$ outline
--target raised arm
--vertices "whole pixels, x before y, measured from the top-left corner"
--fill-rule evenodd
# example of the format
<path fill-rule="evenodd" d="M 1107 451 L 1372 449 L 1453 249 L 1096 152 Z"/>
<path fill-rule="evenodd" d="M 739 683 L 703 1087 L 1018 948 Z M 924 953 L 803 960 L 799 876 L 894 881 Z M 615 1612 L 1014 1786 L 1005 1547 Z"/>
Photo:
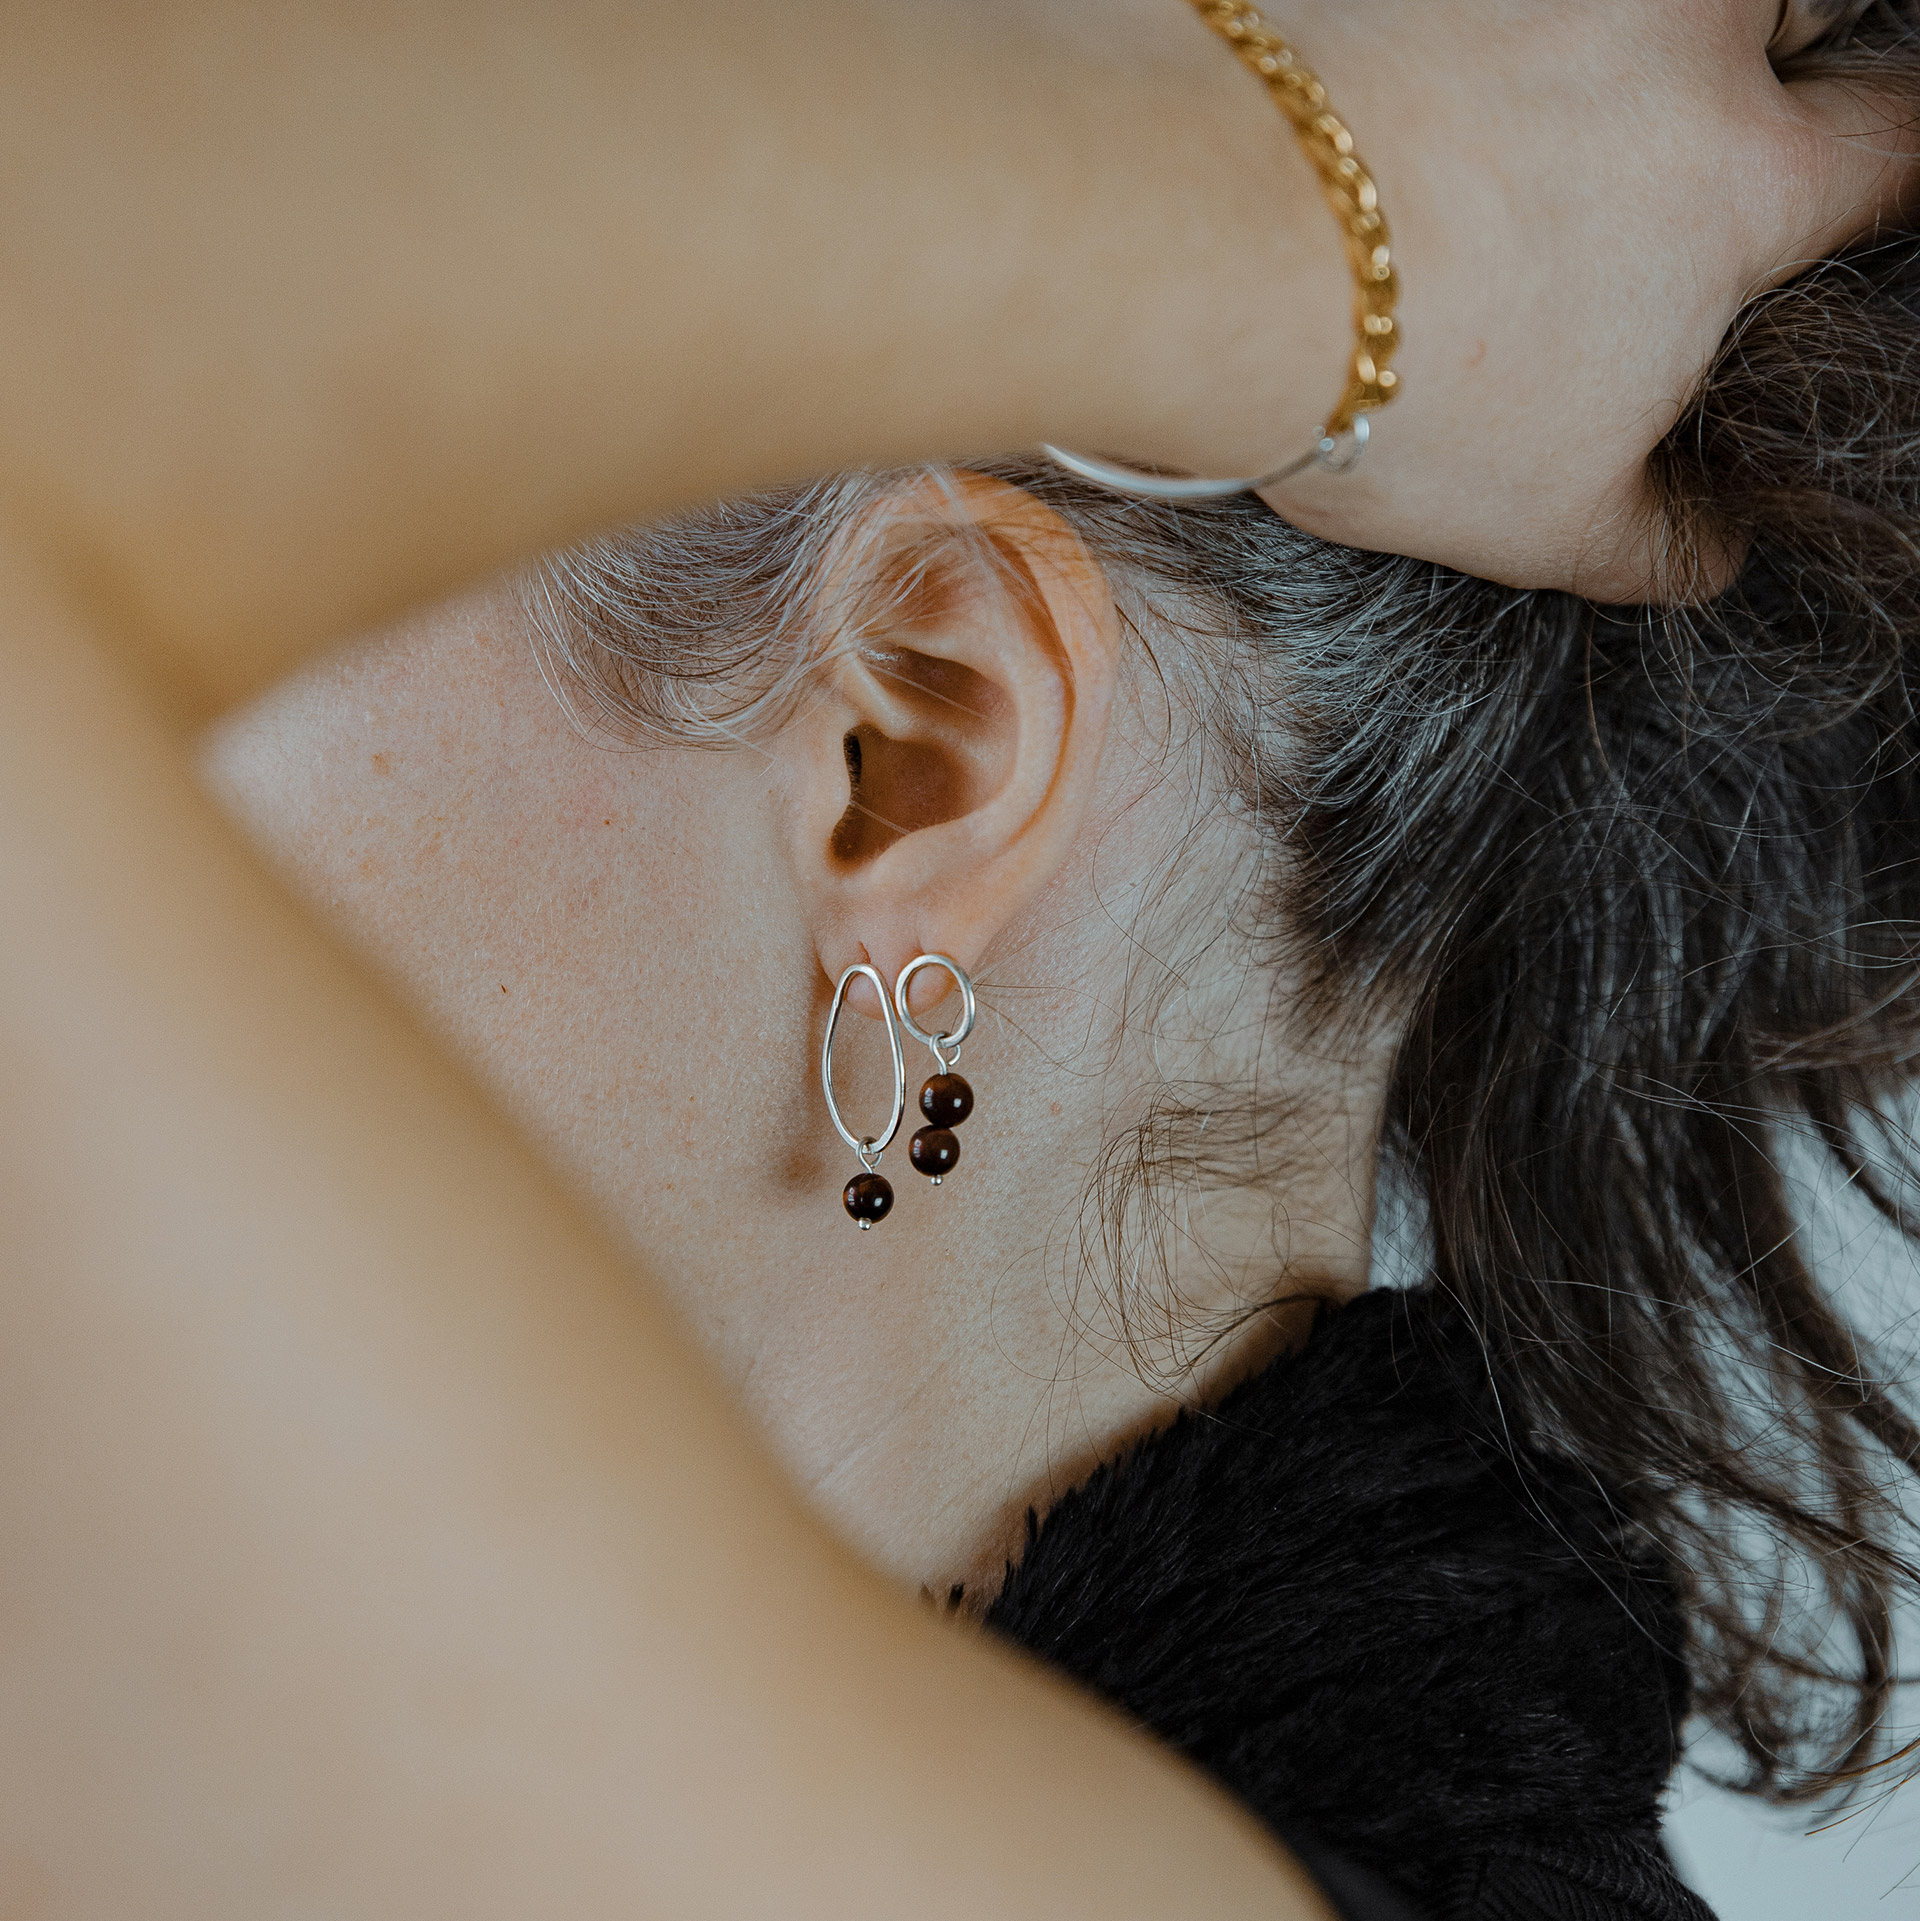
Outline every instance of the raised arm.
<path fill-rule="evenodd" d="M 1256 471 L 1309 438 L 1340 389 L 1351 298 L 1335 228 L 1270 102 L 1178 0 L 845 0 L 707 8 L 575 0 L 276 10 L 217 0 L 186 8 L 51 0 L 9 9 L 0 31 L 0 114 L 13 159 L 0 221 L 0 513 L 112 623 L 214 702 L 261 682 L 318 641 L 587 529 L 817 470 L 1058 441 L 1213 471 Z M 1362 473 L 1290 486 L 1287 508 L 1316 530 L 1518 581 L 1630 589 L 1646 570 L 1640 475 L 1744 293 L 1873 221 L 1900 185 L 1882 108 L 1774 79 L 1764 54 L 1776 0 L 1592 1 L 1545 10 L 1513 0 L 1301 0 L 1281 16 L 1355 128 L 1393 219 L 1404 286 L 1404 389 Z"/>

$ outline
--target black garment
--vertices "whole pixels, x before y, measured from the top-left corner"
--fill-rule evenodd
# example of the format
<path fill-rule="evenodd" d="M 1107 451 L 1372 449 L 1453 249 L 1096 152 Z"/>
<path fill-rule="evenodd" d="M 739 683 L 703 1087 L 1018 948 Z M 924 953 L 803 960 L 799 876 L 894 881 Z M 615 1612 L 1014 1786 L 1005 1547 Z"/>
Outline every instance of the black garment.
<path fill-rule="evenodd" d="M 1510 1435 L 1480 1347 L 1455 1311 L 1431 1291 L 1375 1293 L 1324 1317 L 1312 1340 L 1202 1415 L 1187 1415 L 1063 1498 L 1039 1524 L 987 1616 L 990 1625 L 1102 1694 L 1206 1769 L 1293 1846 L 1353 1921 L 1712 1921 L 1674 1873 L 1659 1837 L 1661 1803 L 1688 1701 L 1681 1618 L 1659 1563 L 1633 1538 L 1590 1476 Z"/>

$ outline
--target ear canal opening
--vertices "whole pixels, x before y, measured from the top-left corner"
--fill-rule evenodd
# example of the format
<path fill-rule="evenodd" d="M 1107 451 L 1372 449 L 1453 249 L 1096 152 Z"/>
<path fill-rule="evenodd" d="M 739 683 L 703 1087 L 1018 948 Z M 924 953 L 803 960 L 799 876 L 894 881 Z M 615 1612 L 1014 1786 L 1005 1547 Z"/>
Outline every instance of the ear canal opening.
<path fill-rule="evenodd" d="M 978 770 L 945 742 L 923 738 L 895 739 L 873 727 L 863 725 L 846 736 L 843 748 L 849 772 L 849 801 L 833 832 L 830 848 L 835 859 L 851 866 L 875 859 L 905 835 L 959 818 L 982 800 Z"/>
<path fill-rule="evenodd" d="M 877 801 L 870 772 L 884 772 L 887 743 L 883 737 L 865 728 L 848 732 L 842 743 L 849 781 L 849 801 L 831 836 L 831 851 L 836 861 L 856 866 L 877 857 L 902 836 L 904 830 Z"/>
<path fill-rule="evenodd" d="M 878 846 L 873 844 L 874 837 L 865 815 L 861 793 L 865 763 L 865 755 L 858 729 L 847 732 L 843 740 L 843 755 L 848 777 L 848 805 L 836 825 L 831 840 L 831 850 L 837 860 L 852 864 L 871 857 L 897 836 L 890 836 Z"/>

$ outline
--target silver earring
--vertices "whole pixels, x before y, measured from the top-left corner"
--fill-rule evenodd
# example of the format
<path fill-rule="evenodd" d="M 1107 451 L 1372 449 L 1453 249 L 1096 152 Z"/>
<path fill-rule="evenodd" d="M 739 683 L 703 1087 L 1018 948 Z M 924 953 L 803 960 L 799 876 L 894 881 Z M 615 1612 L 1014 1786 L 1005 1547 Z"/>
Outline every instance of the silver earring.
<path fill-rule="evenodd" d="M 958 1065 L 961 1045 L 972 1032 L 977 1014 L 974 988 L 966 972 L 949 956 L 925 952 L 908 963 L 896 980 L 893 1001 L 905 1032 L 929 1047 L 938 1068 L 920 1090 L 919 1107 L 928 1124 L 913 1134 L 908 1148 L 911 1165 L 938 1186 L 957 1164 L 961 1147 L 954 1130 L 974 1111 L 974 1094 L 967 1080 L 952 1070 Z M 916 975 L 928 967 L 940 967 L 950 973 L 962 996 L 962 1016 L 957 1028 L 935 1035 L 922 1031 L 909 1012 L 909 991 Z"/>
<path fill-rule="evenodd" d="M 827 1109 L 837 1132 L 858 1157 L 864 1171 L 850 1179 L 842 1193 L 845 1210 L 864 1232 L 888 1215 L 895 1199 L 891 1184 L 877 1170 L 882 1153 L 896 1135 L 905 1111 L 905 1065 L 899 1029 L 884 979 L 872 965 L 862 964 L 848 968 L 839 979 L 831 1004 L 822 1048 L 821 1078 Z M 893 1096 L 890 1116 L 884 1131 L 877 1136 L 857 1136 L 843 1122 L 832 1086 L 834 1033 L 850 987 L 857 978 L 869 979 L 878 997 L 890 1047 L 893 1071 Z"/>

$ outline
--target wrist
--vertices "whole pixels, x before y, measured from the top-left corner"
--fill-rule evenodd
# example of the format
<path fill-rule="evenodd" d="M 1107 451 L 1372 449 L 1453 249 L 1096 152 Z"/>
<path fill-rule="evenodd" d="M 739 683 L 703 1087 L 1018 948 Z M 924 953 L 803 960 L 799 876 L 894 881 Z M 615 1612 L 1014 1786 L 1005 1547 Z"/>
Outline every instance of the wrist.
<path fill-rule="evenodd" d="M 1200 473 L 1263 472 L 1290 450 L 1308 447 L 1341 398 L 1352 358 L 1354 286 L 1339 225 L 1288 120 L 1227 46 L 1183 0 L 1123 0 L 1090 36 L 1084 9 L 1055 9 L 1049 19 L 1047 56 L 1059 65 L 1048 103 L 1070 94 L 1077 124 L 1062 126 L 1055 106 L 1046 106 L 1062 169 L 1097 156 L 1097 181 L 1045 271 L 1057 308 L 1051 323 L 1078 376 L 1055 384 L 1043 439 Z"/>

